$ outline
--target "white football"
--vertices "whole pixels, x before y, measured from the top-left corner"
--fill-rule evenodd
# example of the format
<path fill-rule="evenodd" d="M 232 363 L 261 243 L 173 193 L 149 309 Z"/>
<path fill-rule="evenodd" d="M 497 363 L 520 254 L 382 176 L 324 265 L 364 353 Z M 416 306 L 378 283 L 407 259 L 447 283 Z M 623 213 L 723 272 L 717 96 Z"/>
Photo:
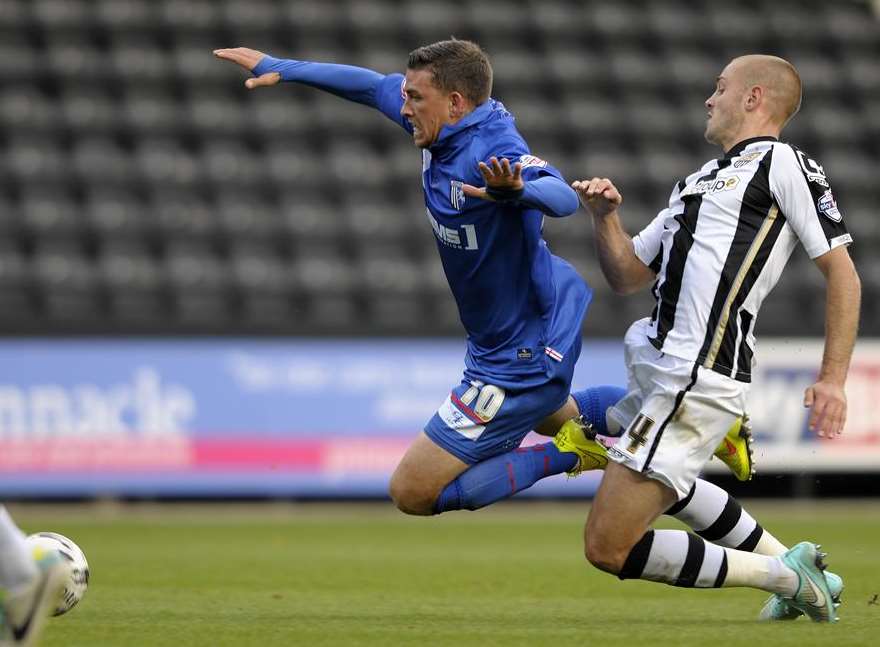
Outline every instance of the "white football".
<path fill-rule="evenodd" d="M 38 554 L 43 551 L 53 550 L 58 552 L 70 565 L 70 575 L 60 596 L 55 609 L 52 615 L 58 616 L 67 612 L 79 603 L 88 588 L 89 578 L 89 566 L 83 551 L 70 539 L 60 534 L 52 532 L 38 532 L 27 537 L 27 541 L 33 553 Z"/>

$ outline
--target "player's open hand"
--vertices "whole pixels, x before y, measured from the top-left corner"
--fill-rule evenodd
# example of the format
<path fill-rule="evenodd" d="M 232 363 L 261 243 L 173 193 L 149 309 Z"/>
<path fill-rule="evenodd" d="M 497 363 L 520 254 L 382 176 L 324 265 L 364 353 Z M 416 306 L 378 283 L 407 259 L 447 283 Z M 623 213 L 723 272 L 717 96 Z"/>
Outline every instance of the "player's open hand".
<path fill-rule="evenodd" d="M 811 409 L 809 420 L 809 428 L 820 437 L 834 438 L 842 433 L 846 419 L 847 402 L 843 386 L 836 383 L 820 380 L 805 390 L 804 406 Z"/>
<path fill-rule="evenodd" d="M 577 193 L 582 204 L 591 215 L 601 218 L 617 210 L 623 200 L 622 196 L 613 184 L 608 178 L 599 178 L 595 177 L 591 180 L 575 181 L 571 186 Z"/>
<path fill-rule="evenodd" d="M 218 58 L 230 61 L 239 65 L 248 71 L 252 71 L 256 66 L 266 55 L 261 51 L 240 47 L 239 48 L 217 49 L 212 53 Z M 268 72 L 258 77 L 250 78 L 245 81 L 245 85 L 248 89 L 252 89 L 264 86 L 271 86 L 277 84 L 281 79 L 280 73 L 275 72 Z"/>
<path fill-rule="evenodd" d="M 489 165 L 479 161 L 479 169 L 486 183 L 485 187 L 477 187 L 467 184 L 463 185 L 462 189 L 465 195 L 485 200 L 494 201 L 495 199 L 489 192 L 497 192 L 497 194 L 514 196 L 523 190 L 524 182 L 521 177 L 522 165 L 519 161 L 512 168 L 509 161 L 503 158 L 499 161 L 497 157 L 491 157 Z"/>

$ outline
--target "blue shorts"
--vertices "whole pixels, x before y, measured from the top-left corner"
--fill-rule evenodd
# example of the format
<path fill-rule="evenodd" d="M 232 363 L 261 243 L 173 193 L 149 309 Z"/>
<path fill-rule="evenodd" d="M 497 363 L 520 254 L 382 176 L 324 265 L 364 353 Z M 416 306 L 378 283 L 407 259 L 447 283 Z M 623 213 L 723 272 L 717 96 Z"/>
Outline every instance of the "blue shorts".
<path fill-rule="evenodd" d="M 425 426 L 424 431 L 433 442 L 468 464 L 473 464 L 517 448 L 528 433 L 546 418 L 564 405 L 570 392 L 574 368 L 579 354 L 580 345 L 580 340 L 559 362 L 547 356 L 547 380 L 537 386 L 521 390 L 503 389 L 469 373 L 452 391 L 440 408 Z"/>

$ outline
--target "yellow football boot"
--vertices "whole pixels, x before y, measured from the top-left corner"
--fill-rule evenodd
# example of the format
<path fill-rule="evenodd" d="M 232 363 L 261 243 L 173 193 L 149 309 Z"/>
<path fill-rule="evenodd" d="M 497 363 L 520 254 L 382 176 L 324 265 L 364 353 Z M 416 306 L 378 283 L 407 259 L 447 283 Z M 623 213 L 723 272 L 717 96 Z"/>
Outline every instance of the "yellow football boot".
<path fill-rule="evenodd" d="M 717 458 L 727 465 L 737 479 L 741 481 L 749 481 L 755 473 L 752 445 L 752 432 L 749 417 L 745 415 L 735 421 L 714 453 Z"/>
<path fill-rule="evenodd" d="M 581 415 L 564 423 L 552 441 L 560 451 L 575 453 L 579 459 L 578 464 L 571 470 L 567 472 L 568 476 L 575 477 L 584 471 L 596 469 L 604 469 L 608 462 L 607 450 L 601 443 L 596 440 L 596 434 L 592 426 L 585 422 Z"/>

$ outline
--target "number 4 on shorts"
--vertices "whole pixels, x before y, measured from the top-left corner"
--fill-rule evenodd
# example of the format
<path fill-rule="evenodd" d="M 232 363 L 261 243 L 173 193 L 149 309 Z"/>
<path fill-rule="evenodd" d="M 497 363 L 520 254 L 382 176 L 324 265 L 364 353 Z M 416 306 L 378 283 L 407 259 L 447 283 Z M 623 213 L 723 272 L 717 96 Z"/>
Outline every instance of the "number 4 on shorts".
<path fill-rule="evenodd" d="M 639 412 L 637 417 L 633 420 L 627 432 L 627 436 L 630 440 L 629 444 L 626 451 L 630 453 L 635 453 L 640 446 L 644 446 L 647 442 L 648 435 L 656 421 Z"/>

